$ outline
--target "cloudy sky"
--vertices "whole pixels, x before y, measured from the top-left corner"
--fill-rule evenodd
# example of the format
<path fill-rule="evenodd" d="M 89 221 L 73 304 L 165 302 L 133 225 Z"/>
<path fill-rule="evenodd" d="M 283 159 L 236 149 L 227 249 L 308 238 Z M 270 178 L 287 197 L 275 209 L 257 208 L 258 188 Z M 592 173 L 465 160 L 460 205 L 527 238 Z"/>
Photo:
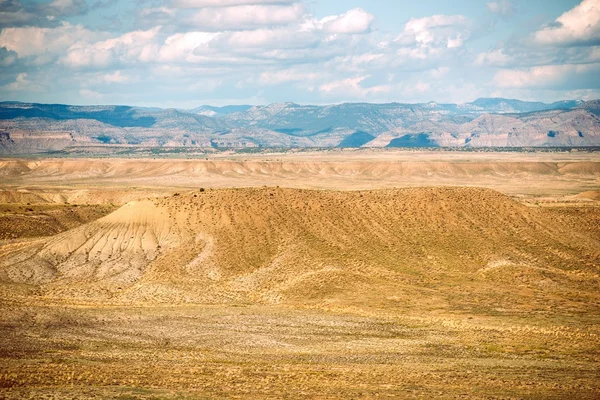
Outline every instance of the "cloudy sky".
<path fill-rule="evenodd" d="M 124 104 L 146 106 L 193 108 L 202 104 L 261 104 L 290 101 L 305 104 L 321 104 L 345 102 L 468 102 L 480 97 L 506 97 L 549 102 L 564 99 L 600 99 L 600 0 L 463 0 L 119 0 L 0 0 L 0 100 L 84 104 Z"/>

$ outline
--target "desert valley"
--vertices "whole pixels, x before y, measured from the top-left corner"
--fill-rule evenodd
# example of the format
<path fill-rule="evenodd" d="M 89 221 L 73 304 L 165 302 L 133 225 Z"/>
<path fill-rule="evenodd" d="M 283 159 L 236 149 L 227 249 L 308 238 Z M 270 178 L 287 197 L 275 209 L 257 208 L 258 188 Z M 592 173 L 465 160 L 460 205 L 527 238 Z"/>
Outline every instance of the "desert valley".
<path fill-rule="evenodd" d="M 0 392 L 4 398 L 362 398 L 379 397 L 560 398 L 576 392 L 579 398 L 595 398 L 600 394 L 599 375 L 600 160 L 597 152 L 569 151 L 520 153 L 408 150 L 331 150 L 257 154 L 220 153 L 205 159 L 156 159 L 6 158 L 1 161 L 0 258 L 2 353 Z"/>
<path fill-rule="evenodd" d="M 96 400 L 431 399 L 600 399 L 600 0 L 352 0 L 0 0 L 0 399 Z"/>

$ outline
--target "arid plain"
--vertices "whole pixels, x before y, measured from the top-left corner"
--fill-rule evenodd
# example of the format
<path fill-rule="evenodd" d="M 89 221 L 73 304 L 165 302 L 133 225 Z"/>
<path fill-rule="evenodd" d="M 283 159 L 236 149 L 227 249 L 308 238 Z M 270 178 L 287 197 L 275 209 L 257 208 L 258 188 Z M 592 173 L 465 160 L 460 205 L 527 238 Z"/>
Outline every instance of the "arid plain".
<path fill-rule="evenodd" d="M 0 158 L 0 398 L 175 398 L 179 399 L 234 398 L 600 398 L 600 153 L 587 151 L 505 152 L 333 150 L 250 154 L 221 153 L 199 158 Z"/>

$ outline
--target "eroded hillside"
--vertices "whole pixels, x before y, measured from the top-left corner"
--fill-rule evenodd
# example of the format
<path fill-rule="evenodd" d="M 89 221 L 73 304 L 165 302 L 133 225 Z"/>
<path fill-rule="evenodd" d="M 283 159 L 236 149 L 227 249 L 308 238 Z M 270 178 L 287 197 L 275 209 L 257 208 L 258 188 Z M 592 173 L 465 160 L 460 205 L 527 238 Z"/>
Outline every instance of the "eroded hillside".
<path fill-rule="evenodd" d="M 548 307 L 583 309 L 594 308 L 600 279 L 598 273 L 600 254 L 599 238 L 558 221 L 540 209 L 526 207 L 495 191 L 475 188 L 425 188 L 347 192 L 271 188 L 196 191 L 129 203 L 106 217 L 47 239 L 26 244 L 6 245 L 1 249 L 0 276 L 6 290 L 16 284 L 45 298 L 123 303 L 205 303 L 220 304 L 245 303 L 311 305 L 317 307 L 355 307 L 444 309 L 490 307 L 540 311 Z"/>

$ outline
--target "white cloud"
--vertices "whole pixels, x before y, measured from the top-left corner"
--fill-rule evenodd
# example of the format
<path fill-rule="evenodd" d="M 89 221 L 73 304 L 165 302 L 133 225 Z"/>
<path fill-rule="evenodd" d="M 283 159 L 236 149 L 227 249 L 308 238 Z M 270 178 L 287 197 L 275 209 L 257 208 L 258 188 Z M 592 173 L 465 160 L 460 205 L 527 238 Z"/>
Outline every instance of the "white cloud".
<path fill-rule="evenodd" d="M 414 86 L 415 91 L 422 93 L 430 90 L 431 86 L 429 83 L 421 82 L 417 82 Z"/>
<path fill-rule="evenodd" d="M 304 82 L 320 80 L 323 78 L 323 74 L 315 72 L 307 72 L 295 70 L 288 69 L 288 70 L 267 71 L 260 73 L 259 83 L 266 85 L 275 85 L 288 82 Z"/>
<path fill-rule="evenodd" d="M 243 5 L 274 4 L 279 5 L 281 4 L 290 3 L 296 2 L 293 0 L 173 0 L 172 6 L 177 8 L 193 8 L 216 7 L 225 7 Z"/>
<path fill-rule="evenodd" d="M 497 87 L 505 91 L 562 91 L 569 93 L 585 90 L 595 90 L 594 75 L 599 73 L 600 46 L 581 46 L 592 42 L 597 24 L 590 9 L 578 17 L 569 16 L 574 10 L 594 2 L 587 0 L 559 18 L 556 23 L 535 33 L 535 40 L 507 40 L 506 47 L 478 53 L 469 48 L 474 23 L 464 15 L 434 15 L 411 19 L 392 33 L 373 28 L 376 18 L 365 9 L 357 8 L 319 19 L 308 12 L 303 5 L 312 6 L 309 0 L 176 0 L 139 2 L 152 7 L 139 7 L 135 24 L 140 30 L 124 33 L 97 32 L 61 21 L 62 15 L 76 13 L 83 0 L 44 0 L 43 5 L 52 8 L 43 18 L 54 17 L 43 26 L 7 27 L 0 31 L 0 67 L 4 68 L 4 80 L 18 78 L 5 86 L 6 92 L 16 96 L 41 85 L 50 93 L 60 87 L 64 93 L 76 93 L 90 102 L 134 99 L 143 98 L 142 93 L 168 93 L 175 98 L 199 98 L 194 94 L 214 90 L 216 97 L 230 98 L 235 93 L 248 98 L 259 93 L 260 98 L 306 102 L 323 100 L 331 101 L 468 101 L 473 94 L 488 95 Z M 508 16 L 514 8 L 508 0 L 486 0 L 489 12 L 498 16 Z M 491 38 L 479 40 L 479 47 L 494 46 Z M 576 18 L 590 22 L 586 26 L 571 26 Z M 540 46 L 542 39 L 562 46 Z"/>
<path fill-rule="evenodd" d="M 370 77 L 368 74 L 363 76 L 353 77 L 334 81 L 322 84 L 318 88 L 321 93 L 327 96 L 350 96 L 356 98 L 364 98 L 371 95 L 381 95 L 390 92 L 392 88 L 390 85 L 380 85 L 369 87 L 363 87 L 361 84 L 364 80 Z"/>
<path fill-rule="evenodd" d="M 129 83 L 135 81 L 134 77 L 123 74 L 120 70 L 118 70 L 111 73 L 101 75 L 101 81 L 105 83 Z"/>
<path fill-rule="evenodd" d="M 500 15 L 501 16 L 508 16 L 514 13 L 514 6 L 512 1 L 508 0 L 497 0 L 499 1 L 488 2 L 486 5 L 487 8 L 491 13 Z"/>
<path fill-rule="evenodd" d="M 148 62 L 153 60 L 159 48 L 154 41 L 160 28 L 160 26 L 149 30 L 129 32 L 118 37 L 109 39 L 91 44 L 81 41 L 70 46 L 66 54 L 60 61 L 65 65 L 75 68 L 87 67 L 104 68 L 116 64 L 121 63 L 125 64 L 139 62 Z"/>
<path fill-rule="evenodd" d="M 346 13 L 339 15 L 326 17 L 319 21 L 320 24 L 324 30 L 330 33 L 347 34 L 358 34 L 368 32 L 375 17 L 360 8 L 356 8 L 346 12 Z"/>
<path fill-rule="evenodd" d="M 45 54 L 55 55 L 65 51 L 77 40 L 89 42 L 94 40 L 105 38 L 108 34 L 100 32 L 92 32 L 80 25 L 72 25 L 64 22 L 61 26 L 53 28 L 27 27 L 4 28 L 0 34 L 0 46 L 17 53 L 19 58 L 35 56 L 41 56 Z M 52 61 L 52 58 L 48 58 L 47 62 Z"/>
<path fill-rule="evenodd" d="M 561 89 L 583 89 L 596 88 L 600 87 L 600 82 L 597 78 L 600 74 L 600 63 L 593 64 L 573 64 L 540 66 L 526 69 L 507 69 L 498 71 L 494 77 L 494 82 L 498 87 L 505 88 L 538 88 Z"/>
<path fill-rule="evenodd" d="M 462 15 L 434 15 L 432 16 L 417 19 L 413 18 L 406 23 L 403 33 L 396 39 L 397 42 L 406 44 L 415 43 L 425 46 L 445 44 L 447 48 L 460 47 L 463 40 L 469 37 L 470 33 L 470 20 L 466 17 Z"/>
<path fill-rule="evenodd" d="M 162 45 L 156 60 L 163 62 L 185 62 L 199 64 L 212 64 L 221 63 L 226 64 L 251 65 L 271 63 L 309 63 L 329 60 L 341 54 L 347 53 L 346 46 L 352 42 L 354 49 L 362 43 L 362 36 L 355 38 L 351 35 L 338 35 L 325 31 L 318 21 L 310 19 L 283 26 L 268 27 L 262 26 L 244 30 L 218 31 L 206 31 L 179 33 L 169 36 Z M 313 23 L 310 27 L 306 26 L 309 21 Z"/>
<path fill-rule="evenodd" d="M 197 11 L 182 16 L 181 20 L 189 26 L 200 27 L 204 30 L 213 30 L 217 31 L 234 30 L 243 30 L 258 27 L 285 25 L 300 21 L 305 13 L 304 7 L 298 3 L 288 5 L 244 5 L 228 7 L 210 8 L 202 8 Z"/>
<path fill-rule="evenodd" d="M 138 14 L 142 17 L 145 17 L 161 13 L 171 17 L 175 16 L 176 12 L 176 10 L 172 8 L 164 7 L 157 7 L 155 8 L 145 8 L 140 10 Z"/>
<path fill-rule="evenodd" d="M 432 69 L 429 72 L 432 78 L 436 79 L 440 79 L 446 76 L 450 70 L 450 68 L 445 66 L 443 66 L 438 68 Z"/>
<path fill-rule="evenodd" d="M 33 82 L 27 79 L 28 78 L 28 74 L 24 72 L 18 74 L 14 82 L 8 84 L 1 87 L 3 90 L 12 91 L 32 91 L 37 92 L 41 90 L 41 87 Z"/>
<path fill-rule="evenodd" d="M 379 68 L 384 67 L 389 63 L 389 58 L 386 54 L 377 52 L 369 52 L 360 54 L 335 57 L 325 65 L 326 69 L 331 70 L 347 71 L 359 73 L 372 68 Z"/>
<path fill-rule="evenodd" d="M 548 45 L 573 45 L 600 44 L 600 0 L 583 0 L 579 5 L 564 13 L 556 19 L 555 23 L 549 26 L 535 32 L 534 37 L 538 43 Z"/>
<path fill-rule="evenodd" d="M 526 101 L 538 101 L 551 102 L 569 99 L 582 100 L 594 100 L 600 98 L 600 89 L 580 89 L 570 90 L 556 89 L 524 88 L 497 88 L 486 94 L 486 97 L 489 97 L 515 98 Z"/>
<path fill-rule="evenodd" d="M 209 46 L 210 42 L 212 41 L 220 35 L 220 33 L 204 32 L 190 32 L 186 33 L 181 33 L 170 36 L 165 41 L 158 54 L 158 58 L 162 61 L 170 62 L 187 60 L 188 61 L 193 61 L 194 54 L 196 50 L 204 49 L 207 54 L 210 51 Z"/>
<path fill-rule="evenodd" d="M 491 51 L 479 53 L 476 57 L 474 64 L 477 66 L 505 66 L 510 63 L 514 62 L 513 58 L 505 53 L 503 49 L 499 49 Z"/>
<path fill-rule="evenodd" d="M 427 17 L 410 19 L 405 25 L 403 30 L 392 42 L 387 44 L 387 47 L 396 48 L 396 54 L 399 60 L 406 61 L 410 59 L 417 60 L 426 60 L 439 59 L 444 56 L 456 51 L 464 46 L 464 41 L 470 37 L 471 21 L 466 17 L 462 15 L 434 15 Z"/>
<path fill-rule="evenodd" d="M 227 33 L 221 36 L 224 40 L 221 45 L 230 48 L 244 48 L 287 49 L 312 47 L 318 43 L 321 39 L 313 32 L 298 32 L 296 27 L 268 29 L 263 28 L 246 31 L 236 31 Z"/>

